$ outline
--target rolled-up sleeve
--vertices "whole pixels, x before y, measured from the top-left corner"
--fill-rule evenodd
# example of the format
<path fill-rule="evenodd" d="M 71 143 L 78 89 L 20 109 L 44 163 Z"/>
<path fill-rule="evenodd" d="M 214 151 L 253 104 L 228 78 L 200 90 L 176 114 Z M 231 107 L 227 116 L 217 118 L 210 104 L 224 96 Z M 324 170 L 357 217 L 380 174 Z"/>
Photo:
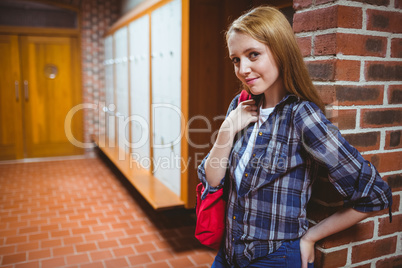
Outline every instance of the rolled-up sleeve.
<path fill-rule="evenodd" d="M 295 112 L 295 125 L 298 132 L 300 140 L 304 149 L 315 159 L 325 165 L 328 169 L 330 181 L 344 198 L 345 206 L 350 207 L 362 212 L 369 212 L 378 211 L 392 206 L 392 193 L 387 183 L 383 180 L 374 166 L 368 161 L 363 158 L 361 154 L 342 137 L 338 128 L 331 123 L 314 103 L 308 102 L 302 102 Z"/>
<path fill-rule="evenodd" d="M 223 187 L 224 182 L 225 178 L 222 178 L 220 183 L 217 187 L 213 187 L 209 185 L 206 179 L 205 170 L 205 163 L 209 155 L 209 152 L 202 161 L 200 165 L 199 164 L 197 172 L 200 180 L 203 184 L 206 190 L 204 192 L 206 193 L 211 192 L 209 193 L 215 192 L 221 188 Z M 236 108 L 238 103 L 239 95 L 237 95 L 231 102 L 227 111 L 226 116 L 227 117 L 228 116 L 230 112 Z"/>

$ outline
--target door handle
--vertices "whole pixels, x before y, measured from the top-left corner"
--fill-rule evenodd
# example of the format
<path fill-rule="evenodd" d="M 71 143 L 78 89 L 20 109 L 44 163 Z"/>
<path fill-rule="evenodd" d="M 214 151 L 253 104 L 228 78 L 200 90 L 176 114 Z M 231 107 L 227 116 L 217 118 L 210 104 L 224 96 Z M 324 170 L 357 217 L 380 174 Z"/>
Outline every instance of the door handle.
<path fill-rule="evenodd" d="M 15 81 L 15 90 L 16 100 L 18 103 L 19 99 L 19 85 L 18 81 Z"/>
<path fill-rule="evenodd" d="M 25 98 L 26 101 L 29 101 L 29 94 L 28 81 L 26 80 L 24 80 L 24 84 Z"/>

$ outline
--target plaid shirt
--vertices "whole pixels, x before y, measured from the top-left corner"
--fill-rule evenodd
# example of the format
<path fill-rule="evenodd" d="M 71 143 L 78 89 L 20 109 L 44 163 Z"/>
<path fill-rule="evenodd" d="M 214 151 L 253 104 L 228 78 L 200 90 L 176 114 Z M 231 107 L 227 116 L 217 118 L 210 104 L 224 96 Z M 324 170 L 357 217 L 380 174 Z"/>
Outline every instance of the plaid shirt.
<path fill-rule="evenodd" d="M 374 166 L 364 159 L 357 150 L 344 139 L 337 128 L 329 122 L 319 108 L 313 103 L 301 100 L 290 93 L 278 104 L 265 123 L 261 125 L 250 160 L 245 169 L 239 190 L 237 192 L 234 177 L 234 171 L 246 148 L 254 123 L 250 125 L 238 134 L 229 157 L 229 178 L 222 179 L 221 185 L 215 188 L 209 187 L 206 181 L 204 165 L 209 153 L 198 167 L 199 178 L 212 193 L 223 186 L 223 183 L 229 183 L 229 194 L 227 206 L 225 245 L 226 260 L 232 265 L 235 263 L 241 267 L 247 266 L 252 260 L 263 257 L 279 248 L 283 241 L 296 239 L 302 236 L 308 229 L 308 222 L 306 218 L 306 207 L 311 195 L 311 186 L 314 179 L 320 176 L 326 176 L 343 197 L 345 206 L 364 212 L 378 211 L 391 206 L 392 194 L 390 189 L 380 176 Z M 239 95 L 231 102 L 227 115 L 237 107 Z"/>

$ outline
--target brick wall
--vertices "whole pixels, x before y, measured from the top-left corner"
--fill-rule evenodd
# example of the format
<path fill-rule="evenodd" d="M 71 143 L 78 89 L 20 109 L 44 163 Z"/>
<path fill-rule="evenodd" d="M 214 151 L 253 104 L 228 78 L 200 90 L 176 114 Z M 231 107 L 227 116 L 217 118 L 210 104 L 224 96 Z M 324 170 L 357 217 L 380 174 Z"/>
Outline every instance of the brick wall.
<path fill-rule="evenodd" d="M 402 0 L 367 0 L 345 1 L 311 0 L 294 0 L 295 15 L 293 27 L 312 78 L 327 106 L 327 115 L 340 129 L 345 138 L 362 153 L 365 158 L 373 163 L 393 190 L 393 222 L 389 223 L 387 211 L 381 212 L 349 229 L 334 235 L 317 243 L 316 258 L 316 267 L 402 267 L 402 216 L 401 205 L 402 183 L 402 21 Z M 339 209 L 342 203 L 340 197 L 327 180 L 319 180 L 314 186 L 315 192 L 309 208 L 309 216 L 313 224 Z"/>
<path fill-rule="evenodd" d="M 120 0 L 81 0 L 80 5 L 82 24 L 81 36 L 82 70 L 83 103 L 97 104 L 100 102 L 105 103 L 104 74 L 104 69 L 103 65 L 104 57 L 104 49 L 103 36 L 111 25 L 119 18 L 120 12 Z M 99 133 L 99 112 L 88 108 L 84 113 L 84 142 L 90 142 L 90 135 Z"/>

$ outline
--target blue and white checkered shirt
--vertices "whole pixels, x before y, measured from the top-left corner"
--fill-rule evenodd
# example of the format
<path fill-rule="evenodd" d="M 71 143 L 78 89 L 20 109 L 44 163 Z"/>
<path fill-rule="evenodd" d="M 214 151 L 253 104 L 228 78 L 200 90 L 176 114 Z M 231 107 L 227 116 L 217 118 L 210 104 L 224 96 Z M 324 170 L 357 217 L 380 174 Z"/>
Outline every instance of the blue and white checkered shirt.
<path fill-rule="evenodd" d="M 364 159 L 359 152 L 342 137 L 338 129 L 331 123 L 314 103 L 301 100 L 290 93 L 277 105 L 272 113 L 261 127 L 256 139 L 252 155 L 245 169 L 238 192 L 234 180 L 234 171 L 245 150 L 254 124 L 251 124 L 241 132 L 235 141 L 229 159 L 229 177 L 222 179 L 221 185 L 216 188 L 208 187 L 210 193 L 222 187 L 224 183 L 229 183 L 229 194 L 227 206 L 225 245 L 225 252 L 228 263 L 244 267 L 254 260 L 273 252 L 279 248 L 283 241 L 297 239 L 307 231 L 306 207 L 311 195 L 312 183 L 324 166 L 325 176 L 329 176 L 329 180 L 343 197 L 345 206 L 364 212 L 379 211 L 392 205 L 392 194 L 390 189 L 380 176 L 374 166 Z M 198 174 L 201 181 L 206 185 L 204 165 L 208 154 L 198 168 Z M 227 115 L 237 107 L 239 95 L 230 104 Z"/>

